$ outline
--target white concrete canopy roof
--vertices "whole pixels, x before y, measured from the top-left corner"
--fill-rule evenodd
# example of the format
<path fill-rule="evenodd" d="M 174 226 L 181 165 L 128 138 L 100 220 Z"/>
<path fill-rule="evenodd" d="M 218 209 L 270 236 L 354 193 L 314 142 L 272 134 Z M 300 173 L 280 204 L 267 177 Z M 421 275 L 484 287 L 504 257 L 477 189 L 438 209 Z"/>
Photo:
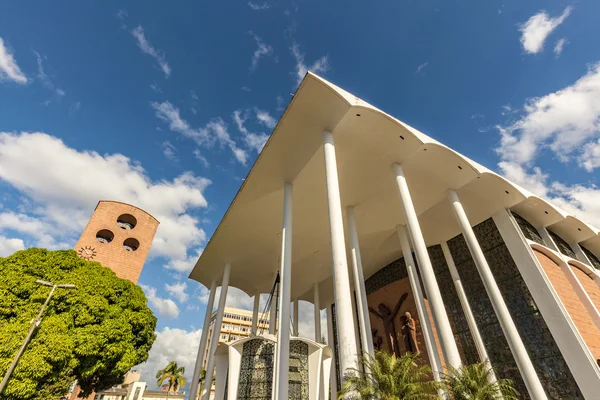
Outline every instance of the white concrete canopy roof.
<path fill-rule="evenodd" d="M 445 195 L 447 189 L 456 189 L 473 226 L 504 208 L 512 208 L 535 225 L 551 227 L 570 242 L 586 241 L 596 247 L 598 230 L 571 216 L 473 161 L 312 73 L 308 72 L 192 271 L 189 277 L 209 287 L 213 279 L 220 283 L 224 264 L 231 262 L 230 284 L 253 296 L 256 290 L 269 293 L 279 266 L 283 205 L 283 184 L 288 181 L 294 185 L 293 205 L 292 296 L 312 301 L 311 288 L 314 283 L 319 283 L 323 305 L 333 302 L 331 257 L 322 142 L 322 131 L 328 130 L 334 133 L 342 206 L 355 206 L 365 278 L 402 255 L 395 231 L 396 224 L 405 224 L 391 167 L 393 163 L 402 164 L 426 241 L 430 245 L 437 244 L 460 233 Z"/>

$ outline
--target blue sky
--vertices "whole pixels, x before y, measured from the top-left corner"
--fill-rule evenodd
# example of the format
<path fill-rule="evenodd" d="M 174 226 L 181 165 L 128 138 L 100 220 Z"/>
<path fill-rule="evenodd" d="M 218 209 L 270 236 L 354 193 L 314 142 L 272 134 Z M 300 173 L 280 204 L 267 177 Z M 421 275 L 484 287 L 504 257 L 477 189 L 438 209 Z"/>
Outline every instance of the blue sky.
<path fill-rule="evenodd" d="M 187 279 L 187 273 L 219 221 L 306 70 L 311 69 L 345 89 L 516 182 L 600 226 L 600 190 L 597 186 L 600 163 L 600 49 L 598 45 L 600 4 L 596 1 L 383 1 L 374 5 L 357 1 L 335 2 L 268 0 L 262 1 L 90 2 L 1 2 L 0 16 L 0 256 L 27 247 L 72 248 L 99 198 L 131 202 L 154 214 L 162 223 L 140 280 L 159 319 L 157 342 L 144 372 L 150 378 L 157 366 L 171 358 L 191 366 L 204 312 L 205 289 Z M 248 297 L 235 291 L 229 304 L 245 307 L 252 305 Z M 311 311 L 304 306 L 302 332 L 310 334 Z"/>

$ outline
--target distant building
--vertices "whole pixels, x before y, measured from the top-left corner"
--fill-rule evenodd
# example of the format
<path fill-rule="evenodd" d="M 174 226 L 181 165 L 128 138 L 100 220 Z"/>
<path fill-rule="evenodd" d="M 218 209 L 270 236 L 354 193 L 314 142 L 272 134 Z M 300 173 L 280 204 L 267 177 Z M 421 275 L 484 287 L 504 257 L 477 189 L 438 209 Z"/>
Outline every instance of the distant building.
<path fill-rule="evenodd" d="M 219 343 L 225 343 L 250 336 L 252 323 L 252 311 L 235 308 L 225 307 L 223 319 L 220 330 Z M 212 312 L 208 336 L 208 341 L 205 353 L 203 368 L 206 369 L 208 357 L 208 352 L 211 346 L 217 311 Z M 268 332 L 269 328 L 269 319 L 261 319 L 258 324 L 258 330 L 257 334 L 263 334 Z"/>

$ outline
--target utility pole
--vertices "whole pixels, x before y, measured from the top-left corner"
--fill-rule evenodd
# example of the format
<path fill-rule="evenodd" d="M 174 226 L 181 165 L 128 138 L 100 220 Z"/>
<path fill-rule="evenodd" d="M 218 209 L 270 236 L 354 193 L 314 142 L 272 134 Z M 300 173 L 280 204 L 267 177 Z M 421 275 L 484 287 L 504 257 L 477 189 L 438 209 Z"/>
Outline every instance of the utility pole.
<path fill-rule="evenodd" d="M 37 327 L 40 325 L 42 316 L 54 293 L 57 288 L 74 289 L 77 287 L 72 284 L 61 284 L 57 285 L 43 280 L 36 280 L 36 283 L 43 285 L 53 287 L 40 310 L 36 318 L 33 322 L 26 337 L 17 354 L 8 369 L 0 385 L 0 393 L 1 395 L 12 373 Z"/>

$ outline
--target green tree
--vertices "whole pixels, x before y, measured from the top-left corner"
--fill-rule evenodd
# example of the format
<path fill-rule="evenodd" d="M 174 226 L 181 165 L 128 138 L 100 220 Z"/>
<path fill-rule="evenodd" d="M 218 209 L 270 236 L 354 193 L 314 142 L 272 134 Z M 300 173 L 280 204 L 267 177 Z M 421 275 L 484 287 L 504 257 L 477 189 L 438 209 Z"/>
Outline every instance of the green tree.
<path fill-rule="evenodd" d="M 165 368 L 158 371 L 156 375 L 157 381 L 157 386 L 161 386 L 166 379 L 168 382 L 168 391 L 171 392 L 171 391 L 178 392 L 180 387 L 184 387 L 186 383 L 186 379 L 183 375 L 185 372 L 185 367 L 179 367 L 175 361 L 171 361 Z"/>
<path fill-rule="evenodd" d="M 492 380 L 492 370 L 488 368 L 486 364 L 482 363 L 467 365 L 457 369 L 450 367 L 444 377 L 444 381 L 451 396 L 454 400 L 495 400 L 502 396 L 506 400 L 516 400 L 519 398 L 511 380 L 505 379 Z"/>
<path fill-rule="evenodd" d="M 376 351 L 374 356 L 365 353 L 362 361 L 369 372 L 364 372 L 354 369 L 346 371 L 347 377 L 338 396 L 338 400 L 348 395 L 355 396 L 363 400 L 395 400 L 408 399 L 412 400 L 431 399 L 438 399 L 437 391 L 441 388 L 440 384 L 431 380 L 431 370 L 427 365 L 418 365 L 418 355 L 407 353 L 403 356 L 398 358 L 385 352 Z"/>
<path fill-rule="evenodd" d="M 155 339 L 156 318 L 146 304 L 147 300 L 142 290 L 130 281 L 119 278 L 109 269 L 96 262 L 86 261 L 78 257 L 75 251 L 51 251 L 35 248 L 18 252 L 6 258 L 0 258 L 0 363 L 0 375 L 4 375 L 27 333 L 29 328 L 51 288 L 34 283 L 37 278 L 58 284 L 68 283 L 77 285 L 77 290 L 57 290 L 44 314 L 42 321 L 28 345 L 2 395 L 2 400 L 57 400 L 66 394 L 71 383 L 77 379 L 84 395 L 107 388 L 122 382 L 124 374 L 134 366 L 147 360 L 149 351 Z"/>

